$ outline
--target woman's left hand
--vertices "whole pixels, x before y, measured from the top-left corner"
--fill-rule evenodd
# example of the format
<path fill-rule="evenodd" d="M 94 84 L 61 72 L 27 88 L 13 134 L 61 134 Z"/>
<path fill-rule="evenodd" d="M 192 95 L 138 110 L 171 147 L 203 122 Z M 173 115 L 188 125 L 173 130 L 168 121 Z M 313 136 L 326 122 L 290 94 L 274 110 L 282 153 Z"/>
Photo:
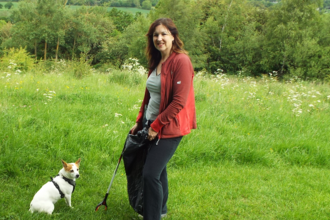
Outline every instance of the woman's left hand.
<path fill-rule="evenodd" d="M 157 136 L 158 133 L 155 131 L 150 127 L 149 126 L 148 133 L 148 140 L 150 141 L 154 140 Z"/>

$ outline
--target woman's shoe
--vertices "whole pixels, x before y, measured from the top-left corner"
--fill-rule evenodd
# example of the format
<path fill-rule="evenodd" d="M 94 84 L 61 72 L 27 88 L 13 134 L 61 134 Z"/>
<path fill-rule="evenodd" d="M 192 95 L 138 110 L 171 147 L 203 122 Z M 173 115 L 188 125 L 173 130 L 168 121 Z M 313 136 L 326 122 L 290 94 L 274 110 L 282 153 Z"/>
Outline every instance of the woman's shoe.
<path fill-rule="evenodd" d="M 161 214 L 161 218 L 163 218 L 167 217 L 167 213 L 163 214 Z M 139 218 L 143 218 L 143 217 L 140 213 L 138 216 Z"/>

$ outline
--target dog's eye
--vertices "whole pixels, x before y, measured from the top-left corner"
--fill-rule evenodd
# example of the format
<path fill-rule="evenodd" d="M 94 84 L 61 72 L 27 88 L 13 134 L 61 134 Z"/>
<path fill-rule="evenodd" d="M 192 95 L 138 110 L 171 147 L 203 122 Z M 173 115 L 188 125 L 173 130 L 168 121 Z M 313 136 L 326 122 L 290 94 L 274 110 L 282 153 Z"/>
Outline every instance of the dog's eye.
<path fill-rule="evenodd" d="M 74 172 L 74 170 L 70 170 L 70 172 Z"/>
<path fill-rule="evenodd" d="M 79 169 L 76 170 L 79 171 Z"/>

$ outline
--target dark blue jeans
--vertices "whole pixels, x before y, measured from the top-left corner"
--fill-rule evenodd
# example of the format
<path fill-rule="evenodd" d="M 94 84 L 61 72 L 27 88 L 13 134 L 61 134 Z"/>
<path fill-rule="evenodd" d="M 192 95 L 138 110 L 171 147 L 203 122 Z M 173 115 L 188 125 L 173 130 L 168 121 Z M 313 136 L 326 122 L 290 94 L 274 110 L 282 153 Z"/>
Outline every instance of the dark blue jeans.
<path fill-rule="evenodd" d="M 143 216 L 144 220 L 161 220 L 161 214 L 167 214 L 167 205 L 166 205 L 168 197 L 168 184 L 166 166 L 167 164 L 174 154 L 182 138 L 183 137 L 177 137 L 173 138 L 161 139 L 158 142 L 158 138 L 150 142 L 150 146 L 145 163 L 143 171 L 144 184 L 143 191 L 143 198 L 144 202 L 143 207 Z M 157 140 L 158 144 L 156 146 Z"/>

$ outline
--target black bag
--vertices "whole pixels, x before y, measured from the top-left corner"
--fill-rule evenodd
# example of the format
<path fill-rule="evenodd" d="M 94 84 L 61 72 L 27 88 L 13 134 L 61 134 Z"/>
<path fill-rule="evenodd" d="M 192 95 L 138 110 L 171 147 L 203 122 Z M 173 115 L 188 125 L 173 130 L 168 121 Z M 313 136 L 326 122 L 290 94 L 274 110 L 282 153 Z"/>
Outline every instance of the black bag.
<path fill-rule="evenodd" d="M 147 138 L 148 132 L 147 128 L 142 129 L 144 130 L 139 131 L 136 135 L 128 134 L 125 144 L 125 149 L 123 153 L 123 157 L 125 169 L 127 180 L 127 187 L 129 199 L 130 204 L 134 210 L 138 213 L 142 215 L 143 213 L 143 175 L 142 177 L 143 168 L 148 150 L 149 142 Z"/>

